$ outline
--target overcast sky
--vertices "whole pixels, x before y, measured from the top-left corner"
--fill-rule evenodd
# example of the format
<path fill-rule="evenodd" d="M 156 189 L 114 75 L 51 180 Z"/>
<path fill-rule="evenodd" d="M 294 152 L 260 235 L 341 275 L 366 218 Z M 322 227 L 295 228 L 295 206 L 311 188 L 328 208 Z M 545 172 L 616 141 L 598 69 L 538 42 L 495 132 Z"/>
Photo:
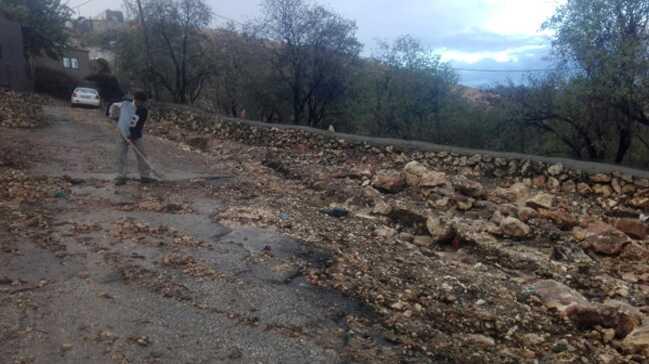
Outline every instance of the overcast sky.
<path fill-rule="evenodd" d="M 371 54 L 376 45 L 376 39 L 391 40 L 403 34 L 412 34 L 458 69 L 462 83 L 473 86 L 481 86 L 505 81 L 509 78 L 519 82 L 521 74 L 512 71 L 526 69 L 543 69 L 549 66 L 548 35 L 540 31 L 542 24 L 564 0 L 329 0 L 317 1 L 347 18 L 355 20 L 358 26 L 358 37 L 365 46 L 365 54 Z M 239 21 L 252 20 L 260 15 L 259 0 L 207 0 L 217 17 L 217 21 L 224 22 L 221 16 Z M 77 9 L 84 16 L 93 16 L 105 9 L 121 9 L 121 0 L 92 0 Z M 507 73 L 470 72 L 465 70 L 483 70 L 511 70 Z M 69 5 L 74 7 L 89 0 L 70 0 Z"/>

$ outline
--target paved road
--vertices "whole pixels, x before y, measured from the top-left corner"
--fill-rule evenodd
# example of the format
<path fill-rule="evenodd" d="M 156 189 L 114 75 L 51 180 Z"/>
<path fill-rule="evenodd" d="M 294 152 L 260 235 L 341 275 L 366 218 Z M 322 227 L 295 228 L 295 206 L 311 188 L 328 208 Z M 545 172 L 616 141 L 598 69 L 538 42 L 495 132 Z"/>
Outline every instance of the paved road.
<path fill-rule="evenodd" d="M 309 262 L 316 264 L 327 257 L 324 253 L 307 250 L 303 245 L 273 232 L 244 226 L 228 227 L 216 222 L 215 215 L 224 205 L 206 193 L 206 183 L 193 183 L 199 177 L 233 175 L 236 171 L 209 158 L 181 150 L 174 144 L 153 138 L 146 139 L 148 152 L 172 181 L 145 188 L 135 181 L 117 189 L 110 183 L 116 134 L 112 126 L 98 112 L 49 106 L 46 111 L 52 124 L 49 128 L 33 131 L 7 131 L 4 137 L 31 143 L 42 157 L 29 171 L 34 175 L 67 176 L 84 180 L 73 187 L 72 194 L 51 207 L 57 212 L 50 238 L 61 244 L 62 249 L 50 249 L 36 242 L 0 234 L 0 275 L 39 288 L 19 293 L 0 293 L 0 357 L 2 362 L 65 363 L 326 363 L 346 362 L 344 317 L 350 313 L 363 314 L 356 303 L 335 293 L 311 287 L 302 276 L 300 267 Z M 212 178 L 209 183 L 237 183 L 224 179 Z"/>

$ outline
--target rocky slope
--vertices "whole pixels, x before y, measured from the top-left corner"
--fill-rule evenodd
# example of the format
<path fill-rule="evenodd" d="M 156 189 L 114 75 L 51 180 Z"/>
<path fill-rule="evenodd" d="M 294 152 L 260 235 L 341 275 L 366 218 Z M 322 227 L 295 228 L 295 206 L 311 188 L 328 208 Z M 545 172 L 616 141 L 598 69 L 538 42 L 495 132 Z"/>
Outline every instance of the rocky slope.
<path fill-rule="evenodd" d="M 221 120 L 210 115 L 167 109 L 155 113 L 154 133 L 185 144 L 189 148 L 241 163 L 241 173 L 250 175 L 250 185 L 241 185 L 239 191 L 216 191 L 220 197 L 228 196 L 231 207 L 222 213 L 223 219 L 269 226 L 335 253 L 327 268 L 309 271 L 312 283 L 337 289 L 362 300 L 376 313 L 376 320 L 347 318 L 352 328 L 350 340 L 369 350 L 371 338 L 382 335 L 397 346 L 394 352 L 368 351 L 364 354 L 390 361 L 396 355 L 402 360 L 448 362 L 515 362 L 539 360 L 543 362 L 646 362 L 649 351 L 649 299 L 649 254 L 645 213 L 649 203 L 649 180 L 619 173 L 593 174 L 543 162 L 441 152 L 400 151 L 395 147 L 377 147 L 364 143 L 352 143 L 334 136 L 297 129 L 267 128 Z M 243 143 L 238 151 L 225 149 L 225 140 Z"/>

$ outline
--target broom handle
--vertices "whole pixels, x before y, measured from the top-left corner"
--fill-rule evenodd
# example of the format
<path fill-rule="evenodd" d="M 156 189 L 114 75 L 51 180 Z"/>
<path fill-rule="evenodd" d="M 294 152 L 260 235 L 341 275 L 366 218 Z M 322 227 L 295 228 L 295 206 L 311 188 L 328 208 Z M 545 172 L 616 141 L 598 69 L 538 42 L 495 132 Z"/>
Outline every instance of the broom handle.
<path fill-rule="evenodd" d="M 122 134 L 121 129 L 120 131 L 118 126 L 118 132 L 125 142 L 132 146 L 135 151 L 145 162 L 153 173 L 155 175 L 160 179 L 164 179 L 162 175 L 156 170 L 146 157 L 133 142 Z M 112 103 L 109 107 L 110 110 L 110 108 L 113 104 Z"/>
<path fill-rule="evenodd" d="M 157 177 L 162 178 L 162 176 L 155 169 L 146 157 L 132 141 L 124 136 L 120 131 L 119 133 L 126 142 L 131 145 L 137 154 L 143 159 L 150 169 Z"/>

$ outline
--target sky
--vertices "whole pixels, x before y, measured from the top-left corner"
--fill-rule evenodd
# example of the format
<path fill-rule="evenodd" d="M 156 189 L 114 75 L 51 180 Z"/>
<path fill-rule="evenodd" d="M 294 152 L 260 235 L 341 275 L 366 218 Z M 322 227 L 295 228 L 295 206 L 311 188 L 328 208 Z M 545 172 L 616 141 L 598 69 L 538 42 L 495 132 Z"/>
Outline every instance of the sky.
<path fill-rule="evenodd" d="M 524 75 L 517 70 L 536 70 L 548 68 L 551 64 L 549 41 L 550 33 L 541 30 L 541 26 L 564 0 L 323 0 L 316 1 L 349 19 L 355 20 L 358 27 L 357 37 L 365 46 L 364 55 L 370 55 L 375 51 L 378 40 L 392 41 L 400 35 L 409 34 L 420 40 L 425 46 L 441 56 L 443 60 L 450 63 L 459 73 L 461 83 L 474 87 L 489 86 L 510 80 L 518 83 Z M 215 13 L 216 22 L 224 23 L 228 19 L 245 22 L 260 16 L 260 0 L 206 0 Z M 76 9 L 82 16 L 94 16 L 106 9 L 121 9 L 122 0 L 69 0 L 68 6 L 74 7 L 82 5 Z M 489 69 L 493 72 L 481 72 Z"/>

